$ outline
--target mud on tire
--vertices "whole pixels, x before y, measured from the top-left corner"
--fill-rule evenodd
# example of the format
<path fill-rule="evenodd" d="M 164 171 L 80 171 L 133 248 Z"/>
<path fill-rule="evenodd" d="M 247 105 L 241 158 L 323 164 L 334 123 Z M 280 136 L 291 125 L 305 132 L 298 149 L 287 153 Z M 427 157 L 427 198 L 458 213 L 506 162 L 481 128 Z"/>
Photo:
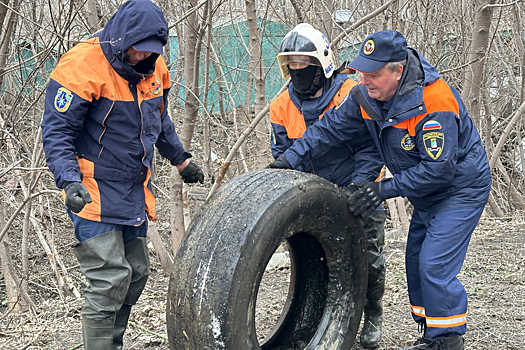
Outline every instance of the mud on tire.
<path fill-rule="evenodd" d="M 169 286 L 167 305 L 167 328 L 170 348 L 180 350 L 215 350 L 219 349 L 238 350 L 262 349 L 266 350 L 289 349 L 350 349 L 354 342 L 365 301 L 367 270 L 364 234 L 355 217 L 349 213 L 345 193 L 333 184 L 317 176 L 294 171 L 263 169 L 238 176 L 220 188 L 202 207 L 193 220 L 175 259 Z M 274 252 L 284 240 L 290 247 L 291 270 L 290 291 L 281 316 L 272 333 L 259 345 L 255 328 L 255 307 L 259 285 L 266 266 Z"/>

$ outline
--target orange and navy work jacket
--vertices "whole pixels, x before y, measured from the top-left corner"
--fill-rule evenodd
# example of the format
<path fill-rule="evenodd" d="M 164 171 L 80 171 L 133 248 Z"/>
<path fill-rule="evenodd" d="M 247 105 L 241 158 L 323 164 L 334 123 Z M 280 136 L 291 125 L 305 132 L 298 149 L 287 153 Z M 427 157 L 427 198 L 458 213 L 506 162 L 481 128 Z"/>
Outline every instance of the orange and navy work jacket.
<path fill-rule="evenodd" d="M 64 188 L 68 182 L 82 181 L 90 193 L 92 201 L 77 215 L 88 220 L 134 226 L 141 225 L 147 218 L 155 221 L 155 200 L 152 192 L 150 178 L 155 145 L 161 155 L 169 160 L 172 165 L 180 164 L 192 156 L 184 150 L 167 111 L 167 99 L 170 86 L 169 72 L 161 56 L 153 52 L 147 59 L 132 67 L 123 60 L 125 53 L 136 42 L 155 35 L 164 45 L 168 38 L 168 27 L 160 10 L 148 1 L 134 1 L 128 3 L 111 18 L 103 30 L 93 37 L 75 46 L 62 57 L 51 75 L 46 92 L 44 117 L 41 125 L 43 142 L 48 165 L 59 188 Z"/>
<path fill-rule="evenodd" d="M 349 98 L 343 101 L 312 128 L 308 136 L 297 141 L 284 155 L 293 166 L 295 159 L 310 157 L 326 152 L 336 145 L 341 144 L 354 137 L 352 117 L 358 116 L 366 123 L 367 131 L 372 137 L 385 164 L 393 174 L 392 178 L 383 180 L 381 184 L 381 196 L 386 199 L 398 196 L 407 197 L 419 212 L 433 213 L 460 208 L 475 208 L 485 204 L 490 191 L 491 179 L 486 153 L 479 135 L 457 91 L 439 78 L 439 73 L 415 50 L 410 48 L 407 63 L 395 96 L 387 102 L 382 102 L 369 97 L 365 86 L 359 85 L 351 91 Z"/>
<path fill-rule="evenodd" d="M 336 74 L 333 79 L 332 85 L 319 97 L 313 99 L 301 100 L 294 94 L 293 83 L 270 105 L 270 117 L 272 125 L 272 135 L 271 142 L 272 154 L 275 159 L 285 152 L 328 112 L 346 98 L 350 90 L 358 83 L 349 79 L 346 74 Z M 294 169 L 315 174 L 324 178 L 340 186 L 347 186 L 353 181 L 372 181 L 378 176 L 382 164 L 370 138 L 366 139 L 366 128 L 362 120 L 357 119 L 354 128 L 356 132 L 356 137 L 346 141 L 315 157 L 302 159 L 294 165 Z"/>

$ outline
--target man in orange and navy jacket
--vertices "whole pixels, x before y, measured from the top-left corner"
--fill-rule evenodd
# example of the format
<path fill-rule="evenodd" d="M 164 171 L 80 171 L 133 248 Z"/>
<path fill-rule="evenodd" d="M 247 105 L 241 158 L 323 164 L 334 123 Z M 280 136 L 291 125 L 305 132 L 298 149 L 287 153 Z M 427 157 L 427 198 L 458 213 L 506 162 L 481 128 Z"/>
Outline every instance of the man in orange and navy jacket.
<path fill-rule="evenodd" d="M 84 349 L 121 349 L 131 306 L 136 303 L 146 283 L 149 272 L 148 250 L 146 244 L 147 221 L 155 219 L 155 203 L 150 180 L 155 145 L 160 154 L 176 166 L 185 182 L 203 182 L 205 176 L 199 166 L 189 160 L 192 155 L 184 150 L 168 114 L 169 72 L 161 56 L 168 39 L 168 27 L 162 11 L 150 0 L 134 0 L 123 3 L 101 32 L 70 49 L 60 60 L 50 77 L 45 100 L 45 110 L 41 127 L 47 162 L 58 187 L 62 188 L 68 213 L 74 224 L 78 242 L 74 249 L 81 269 L 89 284 L 84 292 L 85 302 L 82 312 Z"/>
<path fill-rule="evenodd" d="M 308 24 L 302 22 L 285 36 L 281 45 L 278 60 L 284 80 L 291 76 L 289 88 L 270 104 L 270 115 L 272 126 L 271 150 L 274 158 L 281 159 L 282 154 L 301 138 L 304 132 L 317 123 L 332 108 L 340 103 L 357 83 L 349 79 L 347 73 L 348 69 L 335 69 L 333 54 L 327 39 L 323 34 Z M 322 154 L 297 164 L 294 169 L 318 175 L 342 187 L 348 186 L 353 181 L 374 181 L 378 176 L 383 164 L 362 119 L 355 117 L 350 126 L 354 137 Z M 365 348 L 376 348 L 381 340 L 382 310 L 382 299 L 385 287 L 384 226 L 386 211 L 379 207 L 367 220 L 360 220 L 366 235 L 367 242 L 368 284 L 364 314 L 364 324 L 360 337 L 360 345 Z"/>
<path fill-rule="evenodd" d="M 386 165 L 394 176 L 379 182 L 353 183 L 360 188 L 349 197 L 350 211 L 367 217 L 382 200 L 399 196 L 407 197 L 414 206 L 406 249 L 406 270 L 412 318 L 424 328 L 424 335 L 411 346 L 402 349 L 460 350 L 464 348 L 463 335 L 466 331 L 467 293 L 457 277 L 465 257 L 471 235 L 477 224 L 490 194 L 491 177 L 486 153 L 479 135 L 457 91 L 442 80 L 436 70 L 414 49 L 409 48 L 402 34 L 392 29 L 371 34 L 364 40 L 358 55 L 348 66 L 361 73 L 361 82 L 340 105 L 311 128 L 284 153 L 286 160 L 294 166 L 325 152 L 353 137 L 351 120 L 356 116 L 362 117 Z"/>

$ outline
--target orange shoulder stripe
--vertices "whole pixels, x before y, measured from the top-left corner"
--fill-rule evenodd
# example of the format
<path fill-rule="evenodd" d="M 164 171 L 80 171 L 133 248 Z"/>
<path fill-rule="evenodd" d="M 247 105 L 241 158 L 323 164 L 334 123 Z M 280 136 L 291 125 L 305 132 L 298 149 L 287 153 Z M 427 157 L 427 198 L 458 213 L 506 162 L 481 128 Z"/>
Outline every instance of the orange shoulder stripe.
<path fill-rule="evenodd" d="M 306 125 L 303 116 L 298 109 L 293 103 L 290 98 L 288 90 L 285 90 L 282 94 L 278 96 L 276 100 L 271 103 L 270 108 L 270 119 L 272 123 L 281 125 L 286 129 L 288 137 L 291 139 L 301 138 L 306 130 Z"/>
<path fill-rule="evenodd" d="M 431 85 L 425 87 L 423 91 L 423 97 L 427 112 L 399 123 L 392 126 L 401 129 L 406 129 L 411 136 L 415 136 L 415 129 L 419 122 L 426 117 L 429 113 L 449 111 L 459 115 L 459 105 L 448 85 L 441 79 L 439 79 Z M 366 113 L 361 106 L 361 112 L 364 119 L 371 119 Z"/>
<path fill-rule="evenodd" d="M 60 60 L 55 70 L 51 73 L 50 77 L 85 100 L 90 101 L 104 97 L 114 101 L 133 101 L 132 93 L 129 90 L 128 83 L 115 72 L 105 57 L 102 51 L 97 38 L 91 38 L 77 45 L 66 53 Z"/>
<path fill-rule="evenodd" d="M 328 105 L 321 116 L 319 118 L 321 119 L 328 110 L 329 110 L 340 103 L 348 94 L 352 88 L 358 84 L 358 83 L 350 79 L 347 79 L 343 84 L 332 100 Z"/>
<path fill-rule="evenodd" d="M 306 130 L 306 125 L 304 121 L 304 117 L 293 103 L 290 98 L 288 90 L 285 90 L 282 94 L 278 96 L 276 100 L 270 105 L 270 119 L 272 123 L 278 124 L 284 126 L 287 131 L 288 137 L 292 139 L 300 139 Z M 330 102 L 324 111 L 319 117 L 320 119 L 331 108 L 332 108 L 344 99 L 351 89 L 357 84 L 355 81 L 348 79 L 343 84 L 332 100 Z"/>

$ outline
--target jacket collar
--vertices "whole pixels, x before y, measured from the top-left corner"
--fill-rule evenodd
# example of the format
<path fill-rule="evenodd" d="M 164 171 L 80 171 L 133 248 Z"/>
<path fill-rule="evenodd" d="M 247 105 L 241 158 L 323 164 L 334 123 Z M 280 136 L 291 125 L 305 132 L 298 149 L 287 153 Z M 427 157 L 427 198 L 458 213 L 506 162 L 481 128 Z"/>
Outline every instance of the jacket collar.
<path fill-rule="evenodd" d="M 410 48 L 408 50 L 407 64 L 404 69 L 398 88 L 391 101 L 387 103 L 383 103 L 369 97 L 366 88 L 360 84 L 360 88 L 366 101 L 372 110 L 384 120 L 384 126 L 394 125 L 421 114 L 426 113 L 426 109 L 423 98 L 423 88 L 435 82 L 440 76 L 436 69 L 431 65 L 426 60 L 417 50 Z M 386 106 L 388 110 L 382 110 Z"/>
<path fill-rule="evenodd" d="M 315 117 L 317 118 L 321 115 L 332 100 L 343 84 L 348 78 L 347 74 L 337 74 L 329 79 L 326 79 L 322 95 L 318 97 L 306 100 L 299 99 L 294 92 L 293 88 L 293 84 L 291 81 L 288 89 L 290 98 L 294 105 L 304 114 L 309 114 L 304 118 L 311 118 Z"/>

